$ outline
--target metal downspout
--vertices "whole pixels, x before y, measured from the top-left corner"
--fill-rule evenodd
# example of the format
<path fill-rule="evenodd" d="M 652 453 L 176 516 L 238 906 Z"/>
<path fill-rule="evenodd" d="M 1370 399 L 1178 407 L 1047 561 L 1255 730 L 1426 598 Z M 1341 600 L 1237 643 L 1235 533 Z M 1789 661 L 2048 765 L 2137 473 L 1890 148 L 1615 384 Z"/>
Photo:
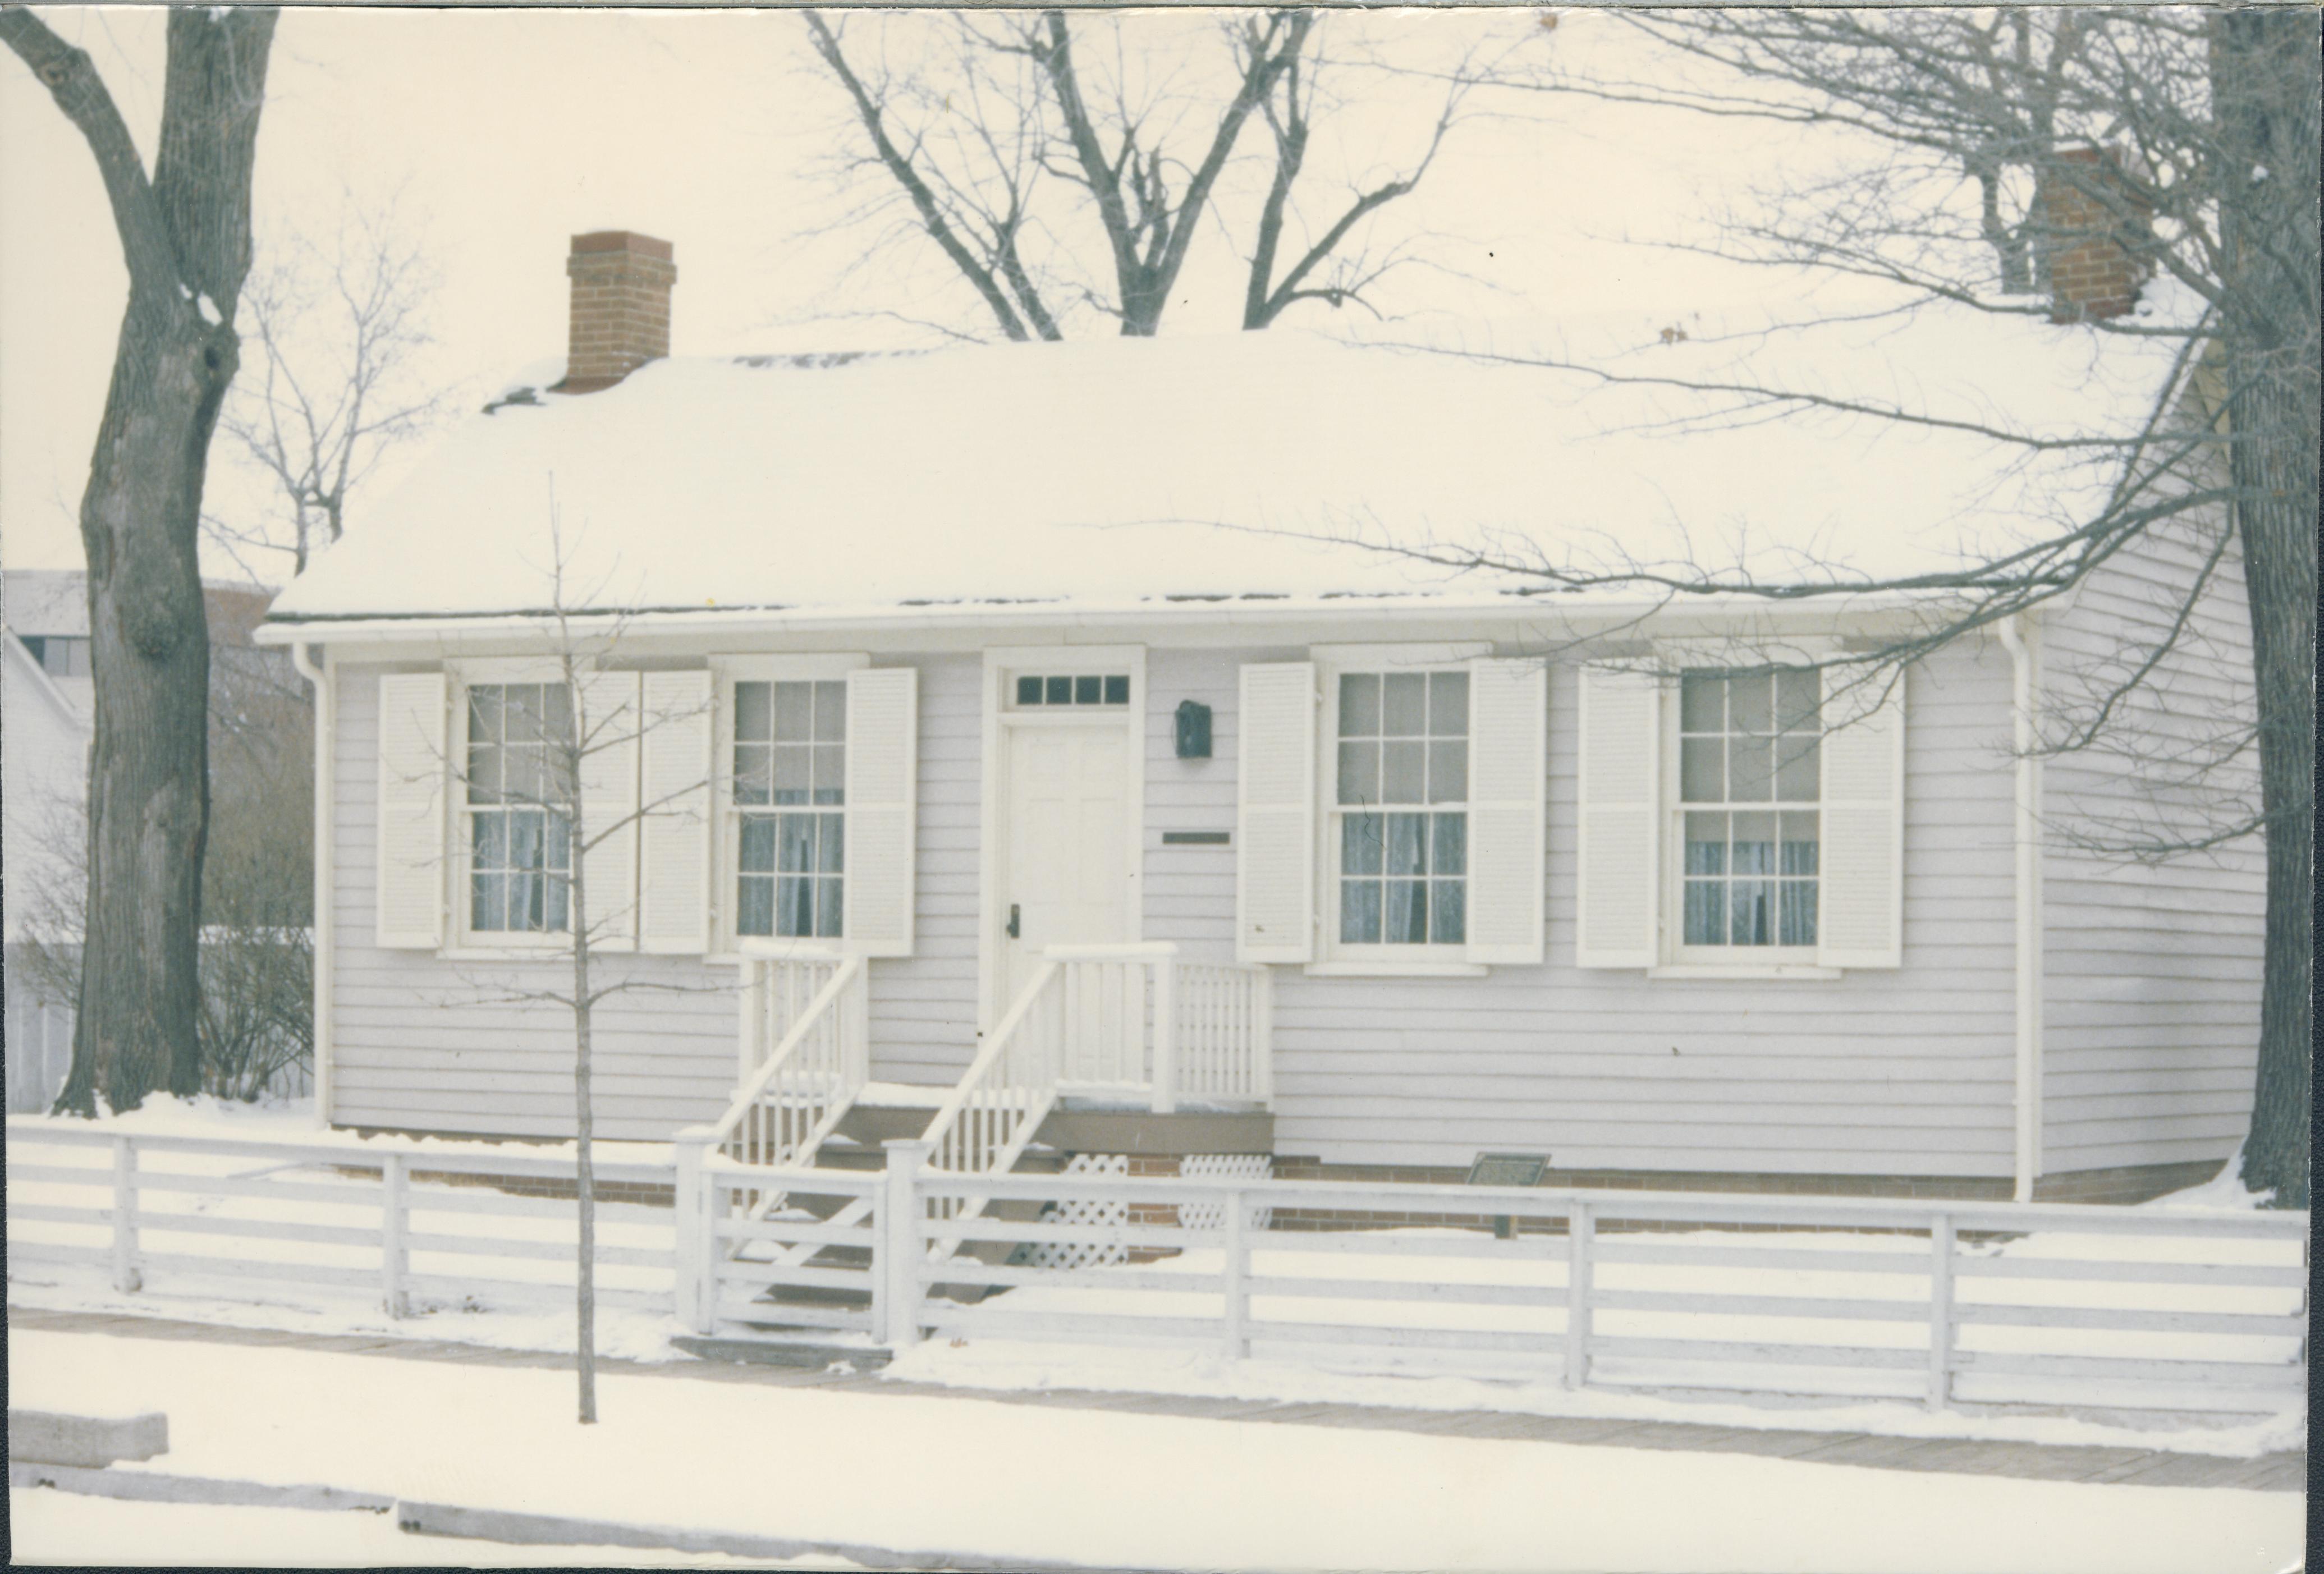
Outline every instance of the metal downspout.
<path fill-rule="evenodd" d="M 2012 664 L 2015 958 L 2015 1201 L 2031 1202 L 2042 1163 L 2043 933 L 2042 850 L 2040 837 L 2042 777 L 2037 722 L 2037 659 L 2031 613 L 2018 613 L 1996 624 Z"/>
<path fill-rule="evenodd" d="M 333 759 L 336 726 L 336 695 L 327 662 L 319 667 L 310 652 L 320 648 L 295 642 L 289 647 L 295 669 L 313 686 L 316 695 L 313 835 L 314 890 L 312 916 L 313 951 L 311 1058 L 318 1122 L 328 1126 L 331 1116 L 331 1026 L 333 1018 L 333 876 L 331 832 L 335 804 Z"/>

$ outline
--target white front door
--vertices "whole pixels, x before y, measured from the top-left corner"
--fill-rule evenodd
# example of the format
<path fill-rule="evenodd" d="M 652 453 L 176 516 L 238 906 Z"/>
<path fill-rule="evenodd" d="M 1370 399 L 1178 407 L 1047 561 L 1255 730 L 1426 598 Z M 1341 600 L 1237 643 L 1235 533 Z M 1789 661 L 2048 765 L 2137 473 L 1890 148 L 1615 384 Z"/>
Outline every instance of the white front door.
<path fill-rule="evenodd" d="M 1131 939 L 1132 842 L 1130 818 L 1130 752 L 1134 734 L 1126 716 L 1030 717 L 1006 726 L 1007 806 L 1001 861 L 1000 915 L 1003 927 L 1003 962 L 996 1016 L 1006 1011 L 1033 974 L 1044 947 L 1055 944 L 1118 943 Z"/>

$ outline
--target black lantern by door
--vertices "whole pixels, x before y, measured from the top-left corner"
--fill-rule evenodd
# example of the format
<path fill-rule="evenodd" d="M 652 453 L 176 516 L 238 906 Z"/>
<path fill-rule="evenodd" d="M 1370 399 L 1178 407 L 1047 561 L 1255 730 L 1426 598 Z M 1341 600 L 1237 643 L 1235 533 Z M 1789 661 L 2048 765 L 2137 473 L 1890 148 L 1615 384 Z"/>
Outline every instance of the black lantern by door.
<path fill-rule="evenodd" d="M 1176 711 L 1176 754 L 1182 759 L 1212 758 L 1212 711 L 1210 707 L 1190 699 L 1182 702 Z"/>

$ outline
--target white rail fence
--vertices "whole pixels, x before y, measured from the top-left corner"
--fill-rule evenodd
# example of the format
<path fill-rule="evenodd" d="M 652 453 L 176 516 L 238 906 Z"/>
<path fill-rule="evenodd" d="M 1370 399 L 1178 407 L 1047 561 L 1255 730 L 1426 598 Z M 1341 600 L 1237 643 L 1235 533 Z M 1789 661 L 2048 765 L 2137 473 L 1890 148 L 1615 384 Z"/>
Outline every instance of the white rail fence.
<path fill-rule="evenodd" d="M 392 1318 L 440 1306 L 570 1306 L 574 1292 L 576 1212 L 571 1200 L 496 1189 L 528 1183 L 571 1186 L 576 1168 L 571 1156 L 439 1155 L 417 1145 L 280 1142 L 83 1129 L 65 1121 L 9 1119 L 6 1211 L 11 1275 L 32 1265 L 98 1266 L 121 1293 L 152 1288 L 186 1295 L 248 1293 L 250 1285 L 327 1285 L 370 1293 Z M 674 1307 L 676 1222 L 671 1208 L 599 1201 L 598 1298 L 602 1303 L 668 1314 Z M 595 1167 L 599 1186 L 671 1186 L 669 1165 L 599 1161 Z"/>
<path fill-rule="evenodd" d="M 2019 1205 L 1071 1175 L 957 1174 L 919 1168 L 913 1144 L 890 1145 L 881 1335 L 1189 1346 L 1220 1354 L 1560 1380 L 1568 1387 L 1701 1388 L 1979 1404 L 2027 1403 L 2260 1413 L 2295 1400 L 2306 1385 L 2306 1215 Z M 1260 1229 L 1260 1220 L 1330 1211 L 1473 1220 L 1476 1227 L 1386 1230 Z M 1031 1247 L 1100 1244 L 1129 1254 L 1123 1266 L 1061 1270 L 1024 1265 Z M 1123 1203 L 1130 1223 L 1090 1225 L 1022 1215 L 1102 1199 Z M 1508 1240 L 1482 1228 L 1496 1214 L 1517 1221 Z"/>
<path fill-rule="evenodd" d="M 1157 1345 L 1344 1367 L 1462 1372 L 1592 1387 L 1692 1388 L 1918 1399 L 1932 1406 L 2017 1403 L 2256 1413 L 2298 1403 L 2306 1387 L 2307 1213 L 2293 1213 L 1074 1174 L 961 1174 L 930 1167 L 925 1142 L 889 1143 L 886 1171 L 786 1171 L 782 1205 L 754 1216 L 743 1202 L 768 1190 L 765 1173 L 699 1141 L 678 1145 L 672 1164 L 601 1162 L 604 1185 L 672 1188 L 676 1209 L 601 1201 L 600 1296 L 706 1331 L 734 1323 L 908 1344 L 925 1337 Z M 224 1296 L 257 1284 L 350 1288 L 400 1315 L 449 1304 L 568 1304 L 574 1249 L 572 1201 L 496 1188 L 573 1179 L 570 1155 L 443 1154 L 413 1144 L 265 1141 L 124 1132 L 22 1117 L 9 1121 L 7 1218 L 12 1275 L 55 1264 L 95 1268 L 120 1290 Z M 1441 1218 L 1435 1228 L 1303 1229 L 1323 1214 Z M 1117 1262 L 1071 1268 L 1093 1248 Z M 1488 1228 L 1494 1215 L 1516 1221 L 1508 1239 Z"/>

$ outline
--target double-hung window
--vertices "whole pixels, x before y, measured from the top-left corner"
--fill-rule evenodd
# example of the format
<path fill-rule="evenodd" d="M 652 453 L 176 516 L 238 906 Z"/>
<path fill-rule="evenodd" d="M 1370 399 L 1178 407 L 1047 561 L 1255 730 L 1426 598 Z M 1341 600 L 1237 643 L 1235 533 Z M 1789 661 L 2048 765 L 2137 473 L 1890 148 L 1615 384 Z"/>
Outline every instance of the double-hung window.
<path fill-rule="evenodd" d="M 1821 672 L 1810 667 L 1734 671 L 1688 669 L 1680 680 L 1681 943 L 1683 948 L 1770 948 L 1808 951 L 1818 944 L 1821 767 Z"/>
<path fill-rule="evenodd" d="M 844 681 L 737 681 L 733 686 L 733 740 L 736 861 L 735 932 L 741 936 L 835 939 L 843 934 L 847 686 Z"/>
<path fill-rule="evenodd" d="M 1338 947 L 1460 946 L 1467 941 L 1470 675 L 1465 669 L 1428 671 L 1341 672 L 1337 679 L 1335 782 L 1330 842 L 1337 850 L 1337 901 L 1334 931 Z"/>
<path fill-rule="evenodd" d="M 568 688 L 562 683 L 475 684 L 466 688 L 466 736 L 464 774 L 467 858 L 466 928 L 473 934 L 510 934 L 561 933 L 567 929 L 573 851 L 567 807 L 574 799 L 569 776 L 573 716 Z"/>

